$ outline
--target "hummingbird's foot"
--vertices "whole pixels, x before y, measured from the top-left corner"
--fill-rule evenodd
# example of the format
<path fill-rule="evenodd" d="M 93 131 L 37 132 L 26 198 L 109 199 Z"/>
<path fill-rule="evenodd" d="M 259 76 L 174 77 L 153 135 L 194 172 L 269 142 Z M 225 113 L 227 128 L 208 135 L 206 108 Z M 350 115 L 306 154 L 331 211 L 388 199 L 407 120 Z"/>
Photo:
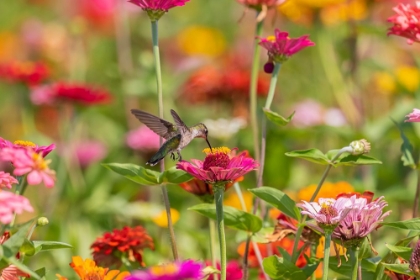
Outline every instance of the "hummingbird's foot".
<path fill-rule="evenodd" d="M 177 150 L 178 157 L 178 161 L 182 161 L 182 157 L 180 152 L 178 151 Z"/>
<path fill-rule="evenodd" d="M 173 161 L 175 161 L 175 154 L 172 152 L 170 156 Z"/>

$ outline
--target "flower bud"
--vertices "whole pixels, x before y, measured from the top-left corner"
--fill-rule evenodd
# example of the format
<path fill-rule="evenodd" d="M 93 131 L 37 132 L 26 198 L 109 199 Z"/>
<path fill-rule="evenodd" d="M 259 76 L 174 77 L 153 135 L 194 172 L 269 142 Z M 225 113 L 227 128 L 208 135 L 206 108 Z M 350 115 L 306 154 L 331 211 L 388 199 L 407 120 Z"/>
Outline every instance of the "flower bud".
<path fill-rule="evenodd" d="M 410 258 L 409 265 L 409 267 L 415 275 L 416 277 L 420 277 L 420 240 L 419 240 Z"/>
<path fill-rule="evenodd" d="M 362 139 L 360 140 L 358 140 L 351 142 L 349 146 L 353 149 L 352 150 L 351 154 L 354 155 L 359 155 L 367 153 L 369 153 L 371 146 L 369 142 L 366 141 L 368 140 Z"/>
<path fill-rule="evenodd" d="M 48 224 L 49 222 L 49 220 L 45 217 L 41 217 L 39 218 L 38 218 L 37 222 L 37 226 L 44 226 Z"/>

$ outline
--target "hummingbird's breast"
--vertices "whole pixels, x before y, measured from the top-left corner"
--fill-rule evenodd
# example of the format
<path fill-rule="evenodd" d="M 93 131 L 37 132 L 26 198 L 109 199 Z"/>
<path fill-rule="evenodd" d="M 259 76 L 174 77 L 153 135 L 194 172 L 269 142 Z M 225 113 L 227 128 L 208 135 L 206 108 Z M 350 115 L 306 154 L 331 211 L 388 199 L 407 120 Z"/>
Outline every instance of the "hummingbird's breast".
<path fill-rule="evenodd" d="M 190 143 L 194 138 L 191 131 L 189 130 L 183 129 L 181 132 L 182 137 L 181 138 L 180 143 L 178 147 L 178 150 L 180 150 L 182 149 Z"/>

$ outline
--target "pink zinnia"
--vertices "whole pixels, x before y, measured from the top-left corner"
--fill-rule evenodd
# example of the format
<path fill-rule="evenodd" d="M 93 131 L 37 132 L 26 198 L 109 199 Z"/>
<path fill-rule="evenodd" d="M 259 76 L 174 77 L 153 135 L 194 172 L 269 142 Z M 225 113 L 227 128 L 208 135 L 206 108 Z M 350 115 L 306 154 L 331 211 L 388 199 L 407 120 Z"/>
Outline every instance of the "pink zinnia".
<path fill-rule="evenodd" d="M 129 147 L 134 150 L 147 151 L 147 152 L 152 151 L 157 151 L 159 148 L 159 136 L 146 126 L 140 126 L 138 129 L 130 131 L 127 135 L 126 138 L 126 142 Z"/>
<path fill-rule="evenodd" d="M 318 202 L 309 202 L 303 201 L 302 203 L 298 203 L 297 206 L 303 209 L 301 212 L 303 215 L 307 215 L 315 220 L 320 228 L 321 229 L 328 229 L 332 230 L 344 219 L 351 209 L 351 206 L 356 198 L 355 196 L 352 198 L 341 197 L 336 200 L 332 198 L 320 198 Z"/>
<path fill-rule="evenodd" d="M 247 152 L 243 152 L 238 155 L 232 155 L 230 149 L 224 147 L 211 149 L 207 148 L 203 150 L 207 155 L 204 161 L 193 159 L 192 163 L 185 161 L 181 161 L 177 163 L 176 168 L 183 170 L 189 173 L 193 176 L 208 183 L 225 182 L 230 182 L 235 180 L 253 170 L 257 169 L 259 165 L 255 160 L 247 156 Z"/>
<path fill-rule="evenodd" d="M 13 219 L 15 213 L 20 214 L 24 211 L 32 212 L 33 210 L 28 199 L 22 196 L 14 194 L 14 193 L 6 191 L 0 191 L 0 222 L 3 224 L 9 224 Z"/>
<path fill-rule="evenodd" d="M 14 265 L 10 265 L 5 268 L 1 270 L 0 271 L 0 280 L 20 280 L 22 276 L 23 277 L 28 278 L 30 277 L 30 275 L 20 270 L 15 266 Z"/>
<path fill-rule="evenodd" d="M 179 6 L 184 6 L 186 2 L 190 1 L 188 0 L 130 0 L 128 1 L 138 6 L 144 10 L 148 13 L 149 17 L 152 21 L 157 21 L 166 11 L 167 13 L 169 9 Z"/>
<path fill-rule="evenodd" d="M 411 44 L 414 42 L 420 42 L 420 2 L 418 1 L 413 5 L 400 3 L 392 9 L 396 12 L 396 15 L 390 17 L 387 21 L 394 24 L 390 29 L 389 27 L 388 35 L 390 34 L 399 36 L 407 38 L 407 43 Z"/>
<path fill-rule="evenodd" d="M 412 113 L 409 114 L 405 117 L 407 118 L 409 118 L 404 121 L 406 122 L 420 122 L 420 109 L 414 108 Z"/>
<path fill-rule="evenodd" d="M 39 146 L 29 141 L 17 140 L 13 142 L 13 143 L 0 137 L 0 150 L 3 148 L 22 148 L 24 149 L 29 148 L 33 149 L 36 153 L 41 153 L 43 157 L 47 156 L 51 151 L 55 149 L 55 144 L 51 144 L 47 146 Z"/>
<path fill-rule="evenodd" d="M 40 83 L 49 77 L 49 69 L 44 63 L 40 62 L 35 62 L 27 61 L 23 62 L 19 61 L 12 61 L 14 62 L 0 64 L 0 79 L 4 79 L 8 81 L 16 83 L 20 82 L 29 85 L 35 85 Z"/>
<path fill-rule="evenodd" d="M 261 10 L 263 6 L 266 6 L 268 8 L 270 8 L 278 6 L 285 2 L 287 0 L 237 0 L 237 2 L 238 2 L 249 7 L 254 9 Z"/>
<path fill-rule="evenodd" d="M 77 159 L 81 167 L 85 167 L 95 162 L 97 162 L 103 159 L 107 154 L 107 148 L 102 142 L 98 141 L 95 141 L 91 140 L 93 141 L 88 141 L 80 143 L 74 145 L 75 152 L 75 156 Z"/>
<path fill-rule="evenodd" d="M 289 38 L 289 32 L 282 32 L 276 28 L 274 36 L 270 36 L 266 38 L 259 38 L 260 40 L 259 44 L 268 51 L 269 60 L 281 63 L 285 61 L 292 55 L 309 46 L 313 46 L 316 44 L 309 40 L 307 35 L 296 38 Z"/>
<path fill-rule="evenodd" d="M 42 155 L 42 153 L 37 153 L 31 148 L 26 149 L 14 148 L 4 148 L 0 150 L 0 159 L 4 161 L 10 161 L 15 168 L 13 174 L 17 176 L 27 175 L 27 181 L 29 185 L 35 185 L 39 184 L 43 182 L 45 186 L 49 188 L 54 186 L 55 180 L 55 172 L 47 167 L 51 160 L 45 160 Z"/>
<path fill-rule="evenodd" d="M 352 202 L 351 210 L 349 212 L 334 230 L 333 237 L 339 239 L 343 242 L 349 244 L 354 244 L 360 241 L 374 230 L 380 226 L 379 223 L 383 221 L 384 218 L 390 215 L 391 211 L 383 212 L 383 208 L 388 205 L 383 196 L 375 200 L 371 201 L 364 195 L 360 196 L 354 195 L 349 198 Z"/>
<path fill-rule="evenodd" d="M 10 174 L 3 171 L 0 171 L 0 188 L 7 188 L 11 189 L 12 188 L 12 184 L 17 184 L 18 182 L 16 178 L 10 175 Z"/>
<path fill-rule="evenodd" d="M 227 262 L 226 273 L 226 279 L 231 280 L 239 280 L 243 279 L 243 271 L 240 263 L 236 260 L 231 260 Z M 215 277 L 213 273 L 206 279 L 208 280 L 212 280 L 219 279 L 219 277 Z M 213 262 L 209 261 L 206 261 L 206 265 L 211 266 Z M 220 270 L 220 263 L 217 263 L 216 268 Z"/>

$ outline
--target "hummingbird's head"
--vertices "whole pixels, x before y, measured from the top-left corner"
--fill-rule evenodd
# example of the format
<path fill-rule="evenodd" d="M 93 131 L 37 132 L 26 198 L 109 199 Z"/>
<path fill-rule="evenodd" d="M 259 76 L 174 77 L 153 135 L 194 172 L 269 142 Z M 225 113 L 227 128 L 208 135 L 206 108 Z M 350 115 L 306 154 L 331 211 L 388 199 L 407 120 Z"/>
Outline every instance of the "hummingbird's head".
<path fill-rule="evenodd" d="M 196 137 L 203 138 L 205 139 L 210 149 L 212 149 L 212 148 L 208 140 L 208 130 L 206 126 L 202 123 L 199 123 L 196 127 L 198 131 L 198 133 Z"/>

